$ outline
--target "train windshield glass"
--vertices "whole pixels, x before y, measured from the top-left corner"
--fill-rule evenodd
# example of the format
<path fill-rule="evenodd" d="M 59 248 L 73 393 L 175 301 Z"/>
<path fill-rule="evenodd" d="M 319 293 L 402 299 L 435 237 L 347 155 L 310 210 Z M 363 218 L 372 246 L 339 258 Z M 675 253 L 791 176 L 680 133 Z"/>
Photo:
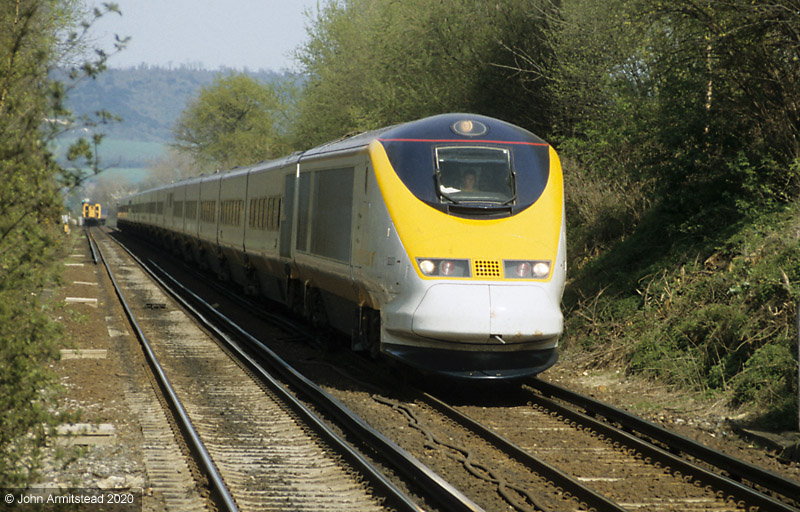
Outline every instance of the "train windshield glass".
<path fill-rule="evenodd" d="M 509 149 L 480 146 L 452 146 L 450 147 L 437 147 L 435 151 L 435 165 L 437 193 L 442 203 L 460 204 L 465 203 L 485 203 L 505 205 L 515 204 L 516 196 L 515 174 L 512 167 Z"/>

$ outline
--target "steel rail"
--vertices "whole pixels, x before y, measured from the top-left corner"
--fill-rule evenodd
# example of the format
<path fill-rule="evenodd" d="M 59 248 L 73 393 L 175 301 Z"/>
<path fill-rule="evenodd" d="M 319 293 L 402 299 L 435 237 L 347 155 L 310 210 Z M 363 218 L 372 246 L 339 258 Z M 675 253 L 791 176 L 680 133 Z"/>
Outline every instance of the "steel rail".
<path fill-rule="evenodd" d="M 484 510 L 468 498 L 441 477 L 375 429 L 351 411 L 341 402 L 293 368 L 276 353 L 180 283 L 151 260 L 150 264 L 167 277 L 176 286 L 180 288 L 213 315 L 229 329 L 259 351 L 269 365 L 303 393 L 312 398 L 315 403 L 348 427 L 350 431 L 378 452 L 382 454 L 410 479 L 426 491 L 436 501 L 448 510 L 459 511 L 479 511 Z M 291 396 L 289 392 L 279 383 L 236 343 L 230 343 L 232 347 L 255 366 L 256 371 L 274 383 L 278 391 Z M 198 311 L 198 318 L 226 339 L 231 339 Z M 188 308 L 196 311 L 191 305 L 187 303 Z M 298 400 L 299 407 L 306 408 Z"/>
<path fill-rule="evenodd" d="M 465 511 L 479 511 L 483 510 L 438 475 L 370 426 L 335 398 L 294 369 L 273 351 L 179 282 L 156 263 L 149 259 L 150 264 L 176 287 L 180 289 L 205 310 L 213 315 L 220 322 L 249 344 L 257 349 L 271 367 L 280 373 L 293 385 L 312 398 L 316 403 L 349 427 L 350 431 L 391 461 L 412 480 L 448 510 Z M 396 501 L 408 510 L 422 510 L 414 502 L 398 489 L 347 443 L 337 435 L 245 351 L 201 312 L 179 294 L 117 239 L 113 239 L 169 293 L 209 329 L 226 342 L 229 347 L 240 355 L 250 368 L 263 377 L 277 393 L 281 395 L 303 415 L 308 414 L 314 423 L 319 423 L 322 432 L 347 452 L 364 472 L 374 476 L 375 482 L 385 487 L 392 494 L 397 494 Z"/>
<path fill-rule="evenodd" d="M 98 262 L 98 257 L 95 248 L 93 237 L 90 233 L 90 228 L 86 227 L 85 231 L 87 239 L 92 255 L 93 262 L 96 266 Z"/>
<path fill-rule="evenodd" d="M 735 478 L 746 480 L 791 499 L 797 500 L 800 496 L 800 482 L 793 481 L 760 467 L 747 463 L 688 438 L 659 426 L 649 421 L 612 406 L 554 384 L 534 379 L 530 386 L 549 396 L 563 399 L 584 409 L 618 423 L 627 431 L 636 432 L 675 448 L 697 459 L 723 470 Z"/>
<path fill-rule="evenodd" d="M 624 512 L 628 510 L 615 502 L 591 489 L 557 468 L 540 459 L 481 423 L 462 413 L 440 399 L 426 392 L 420 392 L 421 400 L 436 409 L 441 411 L 454 421 L 476 432 L 483 438 L 497 446 L 503 451 L 560 487 L 591 508 L 602 511 Z"/>
<path fill-rule="evenodd" d="M 120 287 L 117 282 L 108 262 L 98 245 L 97 249 L 125 313 L 142 347 L 160 386 L 174 411 L 192 449 L 199 460 L 220 503 L 224 509 L 233 512 L 238 512 L 238 508 L 233 497 L 228 490 L 209 453 L 193 425 L 187 413 L 154 353 L 150 344 L 135 317 L 124 296 Z"/>
<path fill-rule="evenodd" d="M 573 410 L 558 403 L 549 398 L 534 395 L 533 400 L 543 407 L 575 422 L 584 425 L 593 430 L 610 438 L 615 439 L 636 450 L 644 456 L 656 460 L 665 461 L 669 467 L 686 475 L 690 475 L 729 494 L 746 500 L 751 505 L 760 507 L 764 510 L 787 512 L 800 512 L 798 509 L 755 490 L 748 486 L 688 461 L 653 444 L 639 437 L 586 414 Z M 555 392 L 555 388 L 546 388 Z"/>
<path fill-rule="evenodd" d="M 505 438 L 487 428 L 478 422 L 464 415 L 430 394 L 422 392 L 420 400 L 429 401 L 434 408 L 441 407 L 448 417 L 467 426 L 498 446 L 506 453 L 532 468 L 536 472 L 554 482 L 590 507 L 600 510 L 618 512 L 627 511 L 614 502 L 594 491 L 553 466 L 537 458 Z M 271 322 L 277 323 L 280 327 L 292 330 L 300 335 L 313 339 L 313 335 L 307 330 L 277 314 L 260 311 L 254 311 L 255 304 L 234 294 L 227 288 L 215 282 L 207 282 L 206 284 L 218 292 L 226 295 L 229 299 Z M 202 277 L 195 269 L 185 266 L 186 271 Z"/>

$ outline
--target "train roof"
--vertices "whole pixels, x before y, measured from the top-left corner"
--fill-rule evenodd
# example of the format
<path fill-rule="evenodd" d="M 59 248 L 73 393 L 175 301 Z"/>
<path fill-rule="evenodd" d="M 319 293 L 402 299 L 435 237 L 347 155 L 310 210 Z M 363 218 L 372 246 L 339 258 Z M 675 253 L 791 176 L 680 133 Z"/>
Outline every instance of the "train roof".
<path fill-rule="evenodd" d="M 439 115 L 395 126 L 384 131 L 379 135 L 380 140 L 411 141 L 482 142 L 519 142 L 539 144 L 547 143 L 532 133 L 515 125 L 490 117 L 466 113 L 452 113 Z"/>
<path fill-rule="evenodd" d="M 125 199 L 141 194 L 212 179 L 222 179 L 251 171 L 295 164 L 304 160 L 344 153 L 364 151 L 373 140 L 398 141 L 495 142 L 547 144 L 546 142 L 527 130 L 503 121 L 482 115 L 463 113 L 442 114 L 348 136 L 320 145 L 303 152 L 297 152 L 281 158 L 263 161 L 249 166 L 237 167 L 223 173 L 209 174 L 161 186 L 134 194 Z"/>
<path fill-rule="evenodd" d="M 465 113 L 448 113 L 434 116 L 350 136 L 315 147 L 301 154 L 300 160 L 326 154 L 365 149 L 374 140 L 415 141 L 419 140 L 434 141 L 492 142 L 496 141 L 546 144 L 546 142 L 527 130 L 503 121 L 480 115 Z"/>

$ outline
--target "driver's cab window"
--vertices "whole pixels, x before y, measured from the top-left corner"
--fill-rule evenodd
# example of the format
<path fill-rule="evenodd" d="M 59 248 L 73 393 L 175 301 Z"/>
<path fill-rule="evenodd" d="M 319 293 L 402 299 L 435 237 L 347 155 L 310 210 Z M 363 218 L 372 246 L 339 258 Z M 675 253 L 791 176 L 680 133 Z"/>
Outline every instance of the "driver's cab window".
<path fill-rule="evenodd" d="M 512 170 L 510 150 L 502 148 L 458 146 L 436 148 L 437 192 L 442 203 L 485 203 L 508 204 L 514 202 L 515 192 L 514 174 Z"/>

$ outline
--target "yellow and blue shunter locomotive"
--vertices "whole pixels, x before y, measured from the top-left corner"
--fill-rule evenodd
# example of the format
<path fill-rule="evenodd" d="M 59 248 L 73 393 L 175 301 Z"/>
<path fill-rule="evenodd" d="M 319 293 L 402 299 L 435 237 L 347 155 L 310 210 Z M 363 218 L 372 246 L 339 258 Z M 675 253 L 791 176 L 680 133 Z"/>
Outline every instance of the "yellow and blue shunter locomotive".
<path fill-rule="evenodd" d="M 101 203 L 91 203 L 89 199 L 84 199 L 82 202 L 82 216 L 84 225 L 89 226 L 105 224 L 105 219 L 102 215 Z"/>
<path fill-rule="evenodd" d="M 152 236 L 225 278 L 240 283 L 244 289 L 282 303 L 319 325 L 330 326 L 349 336 L 353 349 L 373 351 L 429 373 L 473 379 L 515 378 L 536 374 L 555 364 L 563 320 L 560 306 L 566 275 L 563 181 L 558 155 L 548 143 L 519 127 L 491 118 L 470 114 L 444 114 L 343 139 L 277 160 L 145 191 L 121 201 L 117 225 Z"/>

